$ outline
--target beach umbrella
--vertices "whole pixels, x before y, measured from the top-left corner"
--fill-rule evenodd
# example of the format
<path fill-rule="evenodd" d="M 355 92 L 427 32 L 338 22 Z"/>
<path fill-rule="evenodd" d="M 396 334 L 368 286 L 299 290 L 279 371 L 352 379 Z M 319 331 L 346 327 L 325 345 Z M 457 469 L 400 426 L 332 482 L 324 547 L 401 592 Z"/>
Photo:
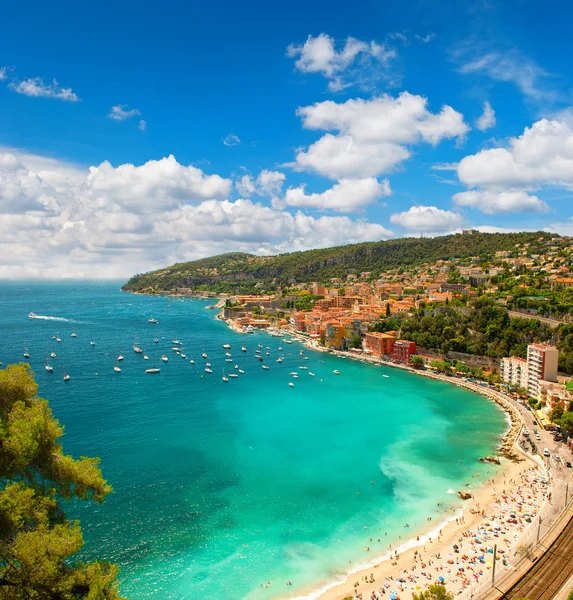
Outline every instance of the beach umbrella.
<path fill-rule="evenodd" d="M 392 592 L 392 593 L 389 594 L 389 596 L 390 600 L 397 600 L 397 594 Z"/>
<path fill-rule="evenodd" d="M 444 583 L 445 580 L 444 579 L 442 576 L 439 576 L 438 579 L 440 582 Z"/>

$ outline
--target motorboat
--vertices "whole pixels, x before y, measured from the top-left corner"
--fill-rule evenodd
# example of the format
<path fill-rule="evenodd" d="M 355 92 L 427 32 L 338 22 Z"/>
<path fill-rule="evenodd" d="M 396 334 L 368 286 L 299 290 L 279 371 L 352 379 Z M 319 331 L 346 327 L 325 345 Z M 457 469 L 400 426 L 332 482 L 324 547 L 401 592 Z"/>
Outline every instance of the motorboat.
<path fill-rule="evenodd" d="M 210 373 L 214 372 L 211 370 L 213 369 L 211 369 L 207 367 L 208 368 L 203 369 L 206 371 L 204 372 Z"/>
<path fill-rule="evenodd" d="M 172 342 L 173 344 L 182 345 L 182 342 L 177 339 L 173 339 Z"/>
<path fill-rule="evenodd" d="M 229 373 L 228 377 L 237 378 L 238 378 L 238 374 L 234 373 Z"/>
<path fill-rule="evenodd" d="M 46 356 L 46 361 L 45 370 L 50 373 L 53 373 L 53 367 L 49 364 L 49 360 Z"/>
<path fill-rule="evenodd" d="M 181 351 L 180 347 L 176 346 L 172 347 L 172 350 L 177 353 L 180 353 Z"/>
<path fill-rule="evenodd" d="M 315 374 L 314 373 L 309 371 L 309 376 L 313 376 L 314 378 Z"/>
<path fill-rule="evenodd" d="M 289 382 L 288 384 L 290 387 L 294 387 L 294 383 L 293 382 Z"/>
<path fill-rule="evenodd" d="M 291 376 L 295 379 L 298 379 L 299 375 L 298 377 L 298 374 L 294 374 Z"/>
<path fill-rule="evenodd" d="M 65 381 L 69 381 L 71 379 L 69 374 L 67 374 L 64 370 L 64 374 L 63 379 Z"/>
<path fill-rule="evenodd" d="M 338 375 L 341 373 L 339 371 L 335 369 L 334 371 L 333 369 L 333 374 Z"/>
<path fill-rule="evenodd" d="M 270 368 L 266 365 L 262 365 L 262 368 L 266 370 L 267 370 Z"/>
<path fill-rule="evenodd" d="M 190 359 L 190 364 L 195 364 L 195 363 L 194 359 Z"/>
<path fill-rule="evenodd" d="M 226 358 L 225 361 L 227 362 L 231 362 L 232 364 L 233 360 L 232 358 Z"/>
<path fill-rule="evenodd" d="M 229 381 L 228 377 L 225 376 L 224 370 L 223 368 L 222 375 L 222 379 L 224 382 L 228 382 Z"/>
<path fill-rule="evenodd" d="M 51 352 L 50 354 L 51 358 L 56 359 L 57 356 L 55 352 Z"/>
<path fill-rule="evenodd" d="M 389 378 L 389 375 L 383 374 L 382 376 L 385 378 Z"/>
<path fill-rule="evenodd" d="M 148 322 L 153 324 L 157 324 L 158 322 L 155 318 L 151 317 L 148 320 Z"/>
<path fill-rule="evenodd" d="M 32 312 L 30 312 L 28 316 L 30 318 L 28 319 L 33 319 L 37 318 L 37 317 L 36 313 Z"/>
<path fill-rule="evenodd" d="M 57 335 L 56 338 L 55 337 L 57 343 L 60 343 L 62 341 L 61 338 L 60 339 Z"/>
<path fill-rule="evenodd" d="M 163 355 L 162 354 L 161 360 L 165 362 L 169 361 L 168 360 L 167 356 Z"/>
<path fill-rule="evenodd" d="M 260 355 L 255 355 L 257 359 L 260 359 L 258 360 L 262 361 L 264 360 L 262 356 Z"/>
<path fill-rule="evenodd" d="M 180 354 L 181 358 L 186 359 L 187 357 L 185 354 L 181 353 Z"/>
<path fill-rule="evenodd" d="M 208 357 L 207 353 L 203 352 L 202 355 L 203 358 L 205 359 L 209 358 Z"/>
<path fill-rule="evenodd" d="M 121 368 L 119 366 L 115 365 L 114 367 L 114 371 L 118 373 L 121 373 Z"/>
<path fill-rule="evenodd" d="M 242 352 L 246 352 L 247 350 L 245 346 L 242 346 L 241 348 Z"/>
<path fill-rule="evenodd" d="M 226 343 L 227 344 L 223 344 L 223 348 L 225 349 L 229 349 L 231 348 L 230 344 Z"/>
<path fill-rule="evenodd" d="M 230 357 L 232 356 L 232 354 L 228 352 L 227 353 L 226 351 L 225 356 Z"/>
<path fill-rule="evenodd" d="M 246 373 L 245 372 L 244 370 L 240 369 L 239 368 L 239 373 L 242 374 Z"/>
<path fill-rule="evenodd" d="M 158 338 L 154 338 L 154 343 L 158 343 L 159 341 L 159 339 Z"/>
<path fill-rule="evenodd" d="M 76 332 L 72 332 L 70 337 L 74 338 L 78 336 L 74 333 Z"/>
<path fill-rule="evenodd" d="M 158 368 L 150 368 L 145 370 L 145 373 L 151 374 L 160 373 L 160 369 Z"/>
<path fill-rule="evenodd" d="M 142 354 L 143 352 L 143 351 L 140 347 L 136 346 L 133 346 L 133 349 L 135 353 Z"/>
<path fill-rule="evenodd" d="M 96 345 L 94 341 L 92 339 L 90 342 L 90 346 L 94 347 Z"/>
<path fill-rule="evenodd" d="M 282 357 L 280 357 L 275 361 L 278 363 L 282 363 L 283 361 Z"/>
<path fill-rule="evenodd" d="M 206 365 L 206 367 L 211 367 L 212 366 L 211 363 L 207 362 Z"/>
<path fill-rule="evenodd" d="M 308 370 L 308 367 L 303 365 L 298 367 L 300 368 L 298 369 L 307 370 Z"/>
<path fill-rule="evenodd" d="M 144 360 L 148 360 L 148 356 L 146 355 L 143 356 Z"/>
<path fill-rule="evenodd" d="M 24 358 L 30 358 L 30 354 L 28 353 L 27 348 L 23 354 Z"/>
<path fill-rule="evenodd" d="M 125 360 L 124 359 L 123 355 L 119 355 L 117 358 L 118 362 L 119 361 Z"/>

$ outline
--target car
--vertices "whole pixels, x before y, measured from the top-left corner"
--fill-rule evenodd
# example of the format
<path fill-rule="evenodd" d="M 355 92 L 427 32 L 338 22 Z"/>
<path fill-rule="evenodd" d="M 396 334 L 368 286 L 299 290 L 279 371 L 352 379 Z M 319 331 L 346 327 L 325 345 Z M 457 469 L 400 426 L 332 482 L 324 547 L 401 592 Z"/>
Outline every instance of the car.
<path fill-rule="evenodd" d="M 550 453 L 548 449 L 544 447 L 543 454 L 546 457 L 550 457 Z"/>
<path fill-rule="evenodd" d="M 565 466 L 568 468 L 572 468 L 572 463 L 569 461 L 565 461 Z"/>

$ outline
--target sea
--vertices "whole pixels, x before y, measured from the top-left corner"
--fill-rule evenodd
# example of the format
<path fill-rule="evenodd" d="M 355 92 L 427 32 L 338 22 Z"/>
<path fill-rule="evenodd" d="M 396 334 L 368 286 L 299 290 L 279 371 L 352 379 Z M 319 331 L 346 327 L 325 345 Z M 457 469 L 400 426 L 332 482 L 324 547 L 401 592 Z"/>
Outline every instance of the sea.
<path fill-rule="evenodd" d="M 504 414 L 496 405 L 466 390 L 386 366 L 376 366 L 305 349 L 300 343 L 261 332 L 240 335 L 218 320 L 209 300 L 141 296 L 121 292 L 121 282 L 15 282 L 0 282 L 0 360 L 3 365 L 28 361 L 35 373 L 41 397 L 48 399 L 56 417 L 65 427 L 64 450 L 74 456 L 99 456 L 103 475 L 114 488 L 103 504 L 75 501 L 65 507 L 69 518 L 81 520 L 85 541 L 79 560 L 105 559 L 120 565 L 121 593 L 132 600 L 314 598 L 317 591 L 343 579 L 348 572 L 368 564 L 424 531 L 454 517 L 461 504 L 456 492 L 480 486 L 497 468 L 478 462 L 479 457 L 493 453 L 508 424 Z M 46 354 L 56 353 L 51 374 L 45 370 Z M 186 358 L 171 350 L 178 339 Z M 146 368 L 160 368 L 160 374 L 145 374 Z M 134 353 L 134 343 L 144 354 Z"/>

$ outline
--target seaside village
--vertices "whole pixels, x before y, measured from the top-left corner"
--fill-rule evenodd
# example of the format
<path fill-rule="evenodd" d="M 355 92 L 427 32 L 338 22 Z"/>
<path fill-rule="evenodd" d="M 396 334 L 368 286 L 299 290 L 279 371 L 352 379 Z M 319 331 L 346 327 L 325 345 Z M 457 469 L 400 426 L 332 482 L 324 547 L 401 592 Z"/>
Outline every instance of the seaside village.
<path fill-rule="evenodd" d="M 448 306 L 464 313 L 471 300 L 484 295 L 493 298 L 498 306 L 512 310 L 512 317 L 538 318 L 538 310 L 521 310 L 510 294 L 501 293 L 500 279 L 511 279 L 535 298 L 535 291 L 529 290 L 532 278 L 542 279 L 553 291 L 562 292 L 573 286 L 572 247 L 569 237 L 544 242 L 542 253 L 526 244 L 517 244 L 514 252 L 498 251 L 489 263 L 484 264 L 483 257 L 439 261 L 421 266 L 388 270 L 373 278 L 370 272 L 348 274 L 345 280 L 333 278 L 326 283 L 316 282 L 294 284 L 286 290 L 280 287 L 272 294 L 226 296 L 215 306 L 221 309 L 220 317 L 241 333 L 265 328 L 273 335 L 290 334 L 298 337 L 314 348 L 335 353 L 346 353 L 362 360 L 381 361 L 411 368 L 434 370 L 452 376 L 471 376 L 477 380 L 503 386 L 530 402 L 543 426 L 551 427 L 549 416 L 558 403 L 566 412 L 573 397 L 573 379 L 558 372 L 559 353 L 555 345 L 532 343 L 528 345 L 525 357 L 510 356 L 494 360 L 479 355 L 450 351 L 447 356 L 437 350 L 420 346 L 414 341 L 400 336 L 398 330 L 376 331 L 374 326 L 382 320 L 397 324 L 421 307 L 437 313 Z M 192 290 L 179 289 L 178 293 L 184 294 Z M 568 323 L 566 315 L 560 322 Z"/>

